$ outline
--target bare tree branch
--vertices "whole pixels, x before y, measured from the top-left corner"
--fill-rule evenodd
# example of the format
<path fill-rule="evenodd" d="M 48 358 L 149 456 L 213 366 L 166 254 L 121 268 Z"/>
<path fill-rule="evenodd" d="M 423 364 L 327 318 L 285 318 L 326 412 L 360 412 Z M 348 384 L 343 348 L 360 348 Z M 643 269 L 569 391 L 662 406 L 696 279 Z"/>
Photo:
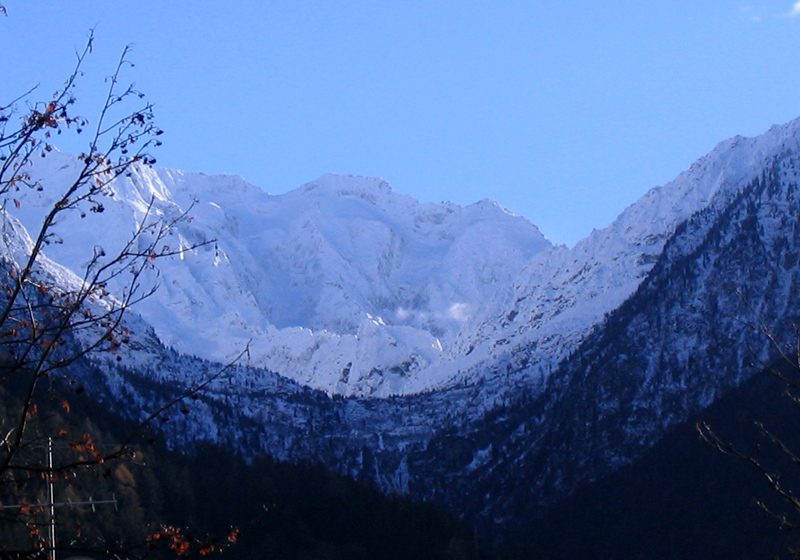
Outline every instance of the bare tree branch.
<path fill-rule="evenodd" d="M 141 101 L 144 96 L 132 85 L 122 86 L 122 72 L 130 65 L 125 47 L 112 74 L 107 79 L 106 95 L 87 141 L 87 151 L 77 157 L 73 175 L 60 191 L 34 177 L 34 158 L 46 157 L 53 149 L 52 138 L 67 131 L 82 135 L 89 125 L 88 119 L 72 115 L 75 87 L 95 39 L 91 32 L 83 50 L 76 53 L 76 64 L 61 88 L 46 102 L 30 102 L 36 88 L 0 107 L 0 227 L 5 248 L 19 233 L 19 224 L 11 217 L 20 203 L 18 193 L 24 190 L 46 191 L 53 201 L 26 249 L 0 257 L 0 389 L 13 388 L 14 404 L 7 404 L 0 420 L 0 484 L 23 485 L 42 476 L 63 475 L 128 457 L 131 444 L 149 424 L 177 405 L 197 396 L 249 351 L 246 347 L 237 359 L 206 378 L 188 386 L 146 414 L 125 440 L 106 450 L 100 450 L 90 434 L 71 435 L 50 425 L 56 414 L 43 411 L 54 402 L 42 387 L 69 386 L 74 382 L 74 367 L 83 359 L 101 351 L 115 355 L 126 343 L 130 334 L 124 320 L 127 312 L 154 293 L 158 286 L 157 261 L 215 242 L 211 240 L 171 249 L 166 238 L 189 217 L 192 207 L 166 220 L 155 211 L 155 198 L 150 199 L 133 232 L 114 251 L 91 247 L 87 263 L 70 285 L 56 284 L 45 251 L 47 246 L 64 242 L 58 231 L 68 213 L 77 213 L 81 218 L 104 211 L 103 201 L 114 194 L 115 181 L 131 173 L 135 166 L 149 166 L 156 162 L 149 151 L 160 144 L 161 130 L 155 126 L 152 105 Z M 46 547 L 37 528 L 43 513 L 23 503 L 11 517 L 31 528 L 32 546 Z M 69 453 L 61 454 L 55 464 L 45 463 L 35 452 L 46 440 L 66 441 Z M 161 533 L 164 538 L 178 538 L 166 531 Z M 111 294 L 111 285 L 122 286 Z"/>

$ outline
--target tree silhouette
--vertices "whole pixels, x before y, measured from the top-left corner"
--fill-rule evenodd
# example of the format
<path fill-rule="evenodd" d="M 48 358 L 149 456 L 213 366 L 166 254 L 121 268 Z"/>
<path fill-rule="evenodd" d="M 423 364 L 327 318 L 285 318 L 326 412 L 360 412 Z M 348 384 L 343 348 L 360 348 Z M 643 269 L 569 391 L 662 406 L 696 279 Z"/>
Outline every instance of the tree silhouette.
<path fill-rule="evenodd" d="M 764 410 L 762 415 L 768 419 L 754 421 L 754 429 L 764 444 L 748 447 L 735 443 L 720 435 L 707 421 L 697 422 L 696 430 L 703 441 L 722 454 L 751 465 L 767 484 L 769 494 L 755 499 L 755 504 L 764 515 L 777 521 L 781 530 L 800 530 L 800 446 L 797 436 L 800 418 L 795 407 L 800 406 L 800 326 L 793 324 L 791 330 L 778 334 L 754 312 L 757 318 L 755 323 L 746 325 L 746 328 L 757 329 L 768 341 L 772 352 L 768 364 L 755 357 L 753 365 L 776 379 L 779 383 L 785 406 L 777 405 L 771 410 Z M 788 550 L 791 558 L 800 558 L 800 548 Z M 783 340 L 792 340 L 788 344 Z"/>
<path fill-rule="evenodd" d="M 187 212 L 168 219 L 155 213 L 151 199 L 136 227 L 121 246 L 108 253 L 98 245 L 87 249 L 86 264 L 77 276 L 69 275 L 47 258 L 47 247 L 63 242 L 59 230 L 68 214 L 90 220 L 93 213 L 102 213 L 116 179 L 129 174 L 138 166 L 149 166 L 156 162 L 149 151 L 160 144 L 161 130 L 154 124 L 153 108 L 134 87 L 121 84 L 122 72 L 131 65 L 125 48 L 112 75 L 108 77 L 105 98 L 94 121 L 74 114 L 75 89 L 94 39 L 91 33 L 64 85 L 46 101 L 34 101 L 35 87 L 0 108 L 0 391 L 2 411 L 0 430 L 0 519 L 23 527 L 28 543 L 14 543 L 27 551 L 37 551 L 43 557 L 55 557 L 55 539 L 44 530 L 52 522 L 53 495 L 41 501 L 27 499 L 22 491 L 35 481 L 70 478 L 77 472 L 130 456 L 129 439 L 112 447 L 98 445 L 91 433 L 72 433 L 58 420 L 71 411 L 70 398 L 84 391 L 76 371 L 89 354 L 106 353 L 116 356 L 131 335 L 123 319 L 128 310 L 154 292 L 158 275 L 157 261 L 178 253 L 165 242 L 176 224 L 188 219 Z M 85 136 L 87 149 L 79 155 L 69 180 L 57 186 L 37 179 L 32 171 L 38 158 L 47 158 L 55 149 L 54 141 L 65 133 Z M 13 213 L 21 206 L 24 190 L 44 192 L 53 203 L 47 209 L 39 228 L 28 237 Z M 143 425 L 207 385 L 210 379 L 190 387 L 146 416 Z M 150 536 L 153 542 L 169 539 L 171 551 L 183 555 L 190 550 L 179 543 L 180 531 L 164 528 Z M 55 442 L 60 451 L 54 453 L 43 450 Z M 110 285 L 123 286 L 111 293 Z"/>

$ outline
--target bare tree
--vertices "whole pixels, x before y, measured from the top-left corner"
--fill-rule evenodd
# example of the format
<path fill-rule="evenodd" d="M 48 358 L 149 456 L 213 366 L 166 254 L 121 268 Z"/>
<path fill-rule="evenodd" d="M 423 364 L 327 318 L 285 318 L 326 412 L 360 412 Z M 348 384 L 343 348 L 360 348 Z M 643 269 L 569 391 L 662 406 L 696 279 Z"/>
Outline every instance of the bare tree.
<path fill-rule="evenodd" d="M 129 441 L 109 448 L 98 446 L 90 434 L 68 434 L 43 412 L 60 406 L 62 413 L 69 410 L 68 392 L 83 390 L 74 373 L 75 366 L 91 353 L 106 352 L 116 355 L 126 343 L 130 334 L 123 319 L 127 311 L 155 291 L 158 260 L 178 253 L 164 241 L 176 225 L 187 218 L 187 213 L 165 220 L 155 212 L 152 199 L 136 227 L 121 247 L 108 254 L 101 247 L 88 248 L 87 263 L 77 278 L 55 282 L 55 266 L 47 257 L 47 247 L 62 241 L 58 232 L 68 214 L 86 219 L 105 210 L 104 201 L 113 194 L 114 180 L 131 173 L 136 166 L 151 166 L 155 161 L 148 151 L 160 144 L 161 130 L 155 126 L 152 107 L 134 87 L 121 85 L 121 73 L 130 65 L 125 48 L 112 75 L 108 77 L 106 95 L 95 122 L 74 114 L 76 83 L 82 75 L 82 67 L 94 44 L 91 33 L 84 49 L 77 53 L 76 65 L 61 88 L 46 101 L 32 102 L 36 87 L 0 108 L 0 283 L 0 392 L 7 396 L 0 422 L 0 482 L 18 484 L 27 480 L 51 479 L 127 456 Z M 34 178 L 35 162 L 53 152 L 55 139 L 66 132 L 87 137 L 87 150 L 76 157 L 78 164 L 68 182 L 57 192 L 48 193 L 54 202 L 47 210 L 40 227 L 25 240 L 19 223 L 13 216 L 23 190 L 44 191 L 55 187 Z M 30 538 L 30 550 L 39 550 L 44 557 L 55 556 L 55 544 L 41 527 L 54 498 L 45 504 L 32 504 L 19 497 L 19 503 L 1 511 L 4 518 L 26 526 Z M 190 387 L 147 416 L 146 423 L 183 398 L 205 388 L 211 379 Z M 53 455 L 42 452 L 43 445 L 61 441 L 69 451 Z M 166 541 L 169 531 L 164 528 L 162 537 Z M 111 285 L 124 287 L 111 291 Z"/>
<path fill-rule="evenodd" d="M 751 465 L 767 483 L 772 499 L 756 499 L 756 504 L 765 515 L 778 521 L 780 529 L 796 530 L 800 528 L 800 452 L 795 432 L 785 426 L 769 426 L 763 421 L 754 422 L 755 432 L 763 438 L 769 449 L 745 449 L 719 435 L 707 421 L 696 424 L 696 429 L 702 440 L 721 453 Z M 758 316 L 756 323 L 747 325 L 747 328 L 758 330 L 767 340 L 772 351 L 768 364 L 756 358 L 753 365 L 774 377 L 782 386 L 782 394 L 790 406 L 800 406 L 800 328 L 796 324 L 792 328 L 793 333 L 779 336 Z M 800 558 L 800 549 L 789 549 L 792 558 Z M 788 424 L 788 418 L 783 417 L 782 424 Z M 790 343 L 781 342 L 785 338 L 791 339 Z"/>

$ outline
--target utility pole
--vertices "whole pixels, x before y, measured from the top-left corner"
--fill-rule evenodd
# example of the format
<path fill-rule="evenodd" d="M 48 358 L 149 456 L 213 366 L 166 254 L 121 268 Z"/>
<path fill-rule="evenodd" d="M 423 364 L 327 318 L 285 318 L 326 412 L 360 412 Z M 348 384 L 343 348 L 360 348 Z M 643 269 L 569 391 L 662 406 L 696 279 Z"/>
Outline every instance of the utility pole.
<path fill-rule="evenodd" d="M 90 497 L 88 501 L 83 501 L 75 502 L 71 501 L 61 502 L 55 502 L 55 498 L 53 474 L 54 469 L 53 456 L 53 445 L 52 438 L 48 438 L 47 451 L 47 467 L 46 474 L 47 498 L 45 503 L 30 504 L 35 507 L 47 508 L 48 514 L 47 546 L 49 551 L 48 560 L 57 560 L 56 553 L 56 507 L 90 505 L 94 513 L 96 505 L 113 504 L 116 508 L 118 504 L 115 496 L 110 500 L 94 500 Z M 0 510 L 5 509 L 21 509 L 23 505 L 7 505 L 0 506 Z"/>
<path fill-rule="evenodd" d="M 49 437 L 47 450 L 48 454 L 48 466 L 46 478 L 47 486 L 47 497 L 49 517 L 48 536 L 48 544 L 50 552 L 50 560 L 56 560 L 56 546 L 55 515 L 54 489 L 52 473 L 53 469 L 53 453 L 52 438 Z"/>

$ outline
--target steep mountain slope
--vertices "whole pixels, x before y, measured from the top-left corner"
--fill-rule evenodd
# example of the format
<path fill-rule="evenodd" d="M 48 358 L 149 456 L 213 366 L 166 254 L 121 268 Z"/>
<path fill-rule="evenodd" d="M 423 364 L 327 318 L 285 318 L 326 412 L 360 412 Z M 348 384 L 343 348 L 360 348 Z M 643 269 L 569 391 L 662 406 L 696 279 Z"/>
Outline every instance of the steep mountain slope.
<path fill-rule="evenodd" d="M 94 245 L 119 243 L 148 211 L 175 218 L 189 209 L 195 220 L 178 225 L 172 246 L 184 248 L 183 254 L 162 266 L 158 293 L 141 308 L 137 358 L 97 363 L 83 372 L 110 402 L 136 403 L 131 410 L 150 410 L 183 387 L 214 376 L 228 356 L 252 337 L 251 362 L 227 369 L 192 406 L 190 415 L 176 414 L 166 426 L 174 442 L 225 441 L 245 453 L 265 452 L 286 460 L 313 459 L 384 488 L 442 502 L 501 534 L 582 486 L 634 461 L 672 426 L 705 407 L 753 373 L 749 362 L 769 359 L 770 347 L 758 330 L 741 327 L 762 320 L 782 337 L 799 309 L 800 255 L 799 200 L 800 120 L 753 138 L 727 140 L 670 184 L 652 190 L 610 225 L 572 248 L 550 246 L 534 226 L 486 201 L 469 207 L 421 204 L 395 193 L 380 180 L 331 176 L 276 198 L 237 179 L 142 169 L 118 183 L 99 221 L 74 215 L 65 226 L 64 242 L 47 248 L 53 260 L 76 269 Z M 19 219 L 33 227 L 47 203 L 46 191 L 20 194 Z M 34 170 L 52 183 L 72 165 L 68 156 L 54 155 Z M 21 226 L 9 220 L 6 241 L 16 252 L 25 248 L 14 237 Z M 53 276 L 69 277 L 67 269 L 52 265 Z"/>
<path fill-rule="evenodd" d="M 711 406 L 668 431 L 665 437 L 633 463 L 594 483 L 586 485 L 567 498 L 519 523 L 519 531 L 512 540 L 531 539 L 545 549 L 550 560 L 570 560 L 574 558 L 676 560 L 691 558 L 724 558 L 732 560 L 784 558 L 788 549 L 798 547 L 798 535 L 793 531 L 780 531 L 778 520 L 763 515 L 754 501 L 763 501 L 778 511 L 788 511 L 752 466 L 717 452 L 700 440 L 695 427 L 698 421 L 709 422 L 728 441 L 735 442 L 738 449 L 758 454 L 760 460 L 775 472 L 781 472 L 784 487 L 798 489 L 797 466 L 789 463 L 778 449 L 768 445 L 754 425 L 761 421 L 793 442 L 800 427 L 799 411 L 782 393 L 783 386 L 768 374 L 759 372 L 740 386 L 728 392 Z"/>
<path fill-rule="evenodd" d="M 59 231 L 63 238 L 47 250 L 54 260 L 77 272 L 88 259 L 87 247 L 121 244 L 149 213 L 171 220 L 188 212 L 192 221 L 176 224 L 173 247 L 182 249 L 180 258 L 162 263 L 157 294 L 137 308 L 165 344 L 184 353 L 224 363 L 249 343 L 252 363 L 331 394 L 378 396 L 422 392 L 475 382 L 502 361 L 508 371 L 524 369 L 527 380 L 539 383 L 596 324 L 632 294 L 649 270 L 678 223 L 705 207 L 720 188 L 735 192 L 783 145 L 796 145 L 794 122 L 755 139 L 736 138 L 723 143 L 669 185 L 654 189 L 624 212 L 611 226 L 590 236 L 572 249 L 551 246 L 533 225 L 487 201 L 463 208 L 450 204 L 422 204 L 395 192 L 383 180 L 329 175 L 285 195 L 271 196 L 239 179 L 141 168 L 114 183 L 114 195 L 103 201 L 104 212 L 87 220 L 74 213 Z M 34 229 L 52 200 L 47 190 L 15 193 L 21 207 L 14 212 L 29 229 Z M 58 185 L 75 172 L 76 159 L 52 153 L 31 171 L 47 185 Z M 488 379 L 513 388 L 516 380 Z"/>
<path fill-rule="evenodd" d="M 463 355 L 475 354 L 469 377 L 482 377 L 488 364 L 507 363 L 509 370 L 523 370 L 528 381 L 535 381 L 555 368 L 607 314 L 617 308 L 634 292 L 650 271 L 678 225 L 711 204 L 721 206 L 754 179 L 780 155 L 800 149 L 800 119 L 786 125 L 774 127 L 762 136 L 751 138 L 736 137 L 723 142 L 670 183 L 652 189 L 627 209 L 607 228 L 595 232 L 571 249 L 560 246 L 539 253 L 527 265 L 509 290 L 499 290 L 462 331 L 452 353 L 463 370 L 468 370 L 470 362 Z M 513 379 L 508 382 L 516 386 L 517 380 Z"/>
<path fill-rule="evenodd" d="M 329 393 L 383 395 L 407 392 L 406 385 L 437 359 L 478 305 L 497 289 L 510 283 L 524 263 L 550 245 L 533 225 L 487 200 L 464 208 L 451 204 L 423 204 L 395 192 L 382 180 L 329 175 L 285 195 L 272 196 L 234 177 L 212 177 L 138 167 L 130 176 L 118 179 L 102 213 L 86 219 L 74 213 L 60 226 L 61 239 L 46 250 L 53 259 L 78 272 L 94 246 L 101 244 L 109 252 L 122 243 L 148 214 L 174 219 L 186 212 L 192 221 L 176 223 L 172 249 L 182 249 L 181 257 L 161 264 L 158 292 L 137 308 L 165 344 L 198 357 L 225 362 L 249 342 L 252 362 Z M 33 176 L 54 187 L 68 179 L 78 163 L 72 157 L 53 153 L 33 167 Z M 53 201 L 46 190 L 16 193 L 19 219 L 30 229 L 35 228 Z"/>
<path fill-rule="evenodd" d="M 578 311 L 593 300 L 591 286 L 598 286 L 618 299 L 636 281 L 645 281 L 634 295 L 593 329 L 580 347 L 558 339 L 575 331 L 548 335 L 570 355 L 543 383 L 540 375 L 541 345 L 519 343 L 509 359 L 482 362 L 481 376 L 442 391 L 388 400 L 326 401 L 327 419 L 305 424 L 303 445 L 267 444 L 262 447 L 283 457 L 319 453 L 318 436 L 331 450 L 329 460 L 351 474 L 374 477 L 381 485 L 451 501 L 457 510 L 480 510 L 504 520 L 503 511 L 514 512 L 521 502 L 542 503 L 633 459 L 667 429 L 749 375 L 750 349 L 764 358 L 767 348 L 756 332 L 740 328 L 742 317 L 752 317 L 749 305 L 774 324 L 787 324 L 796 286 L 795 201 L 794 158 L 798 151 L 797 121 L 755 139 L 736 139 L 724 143 L 672 184 L 652 191 L 611 226 L 575 248 L 576 255 L 594 243 L 616 250 L 598 251 L 590 273 L 561 284 L 562 294 L 550 283 L 552 323 L 584 318 Z M 276 407 L 245 391 L 235 391 L 259 425 Z M 522 342 L 536 322 L 522 322 L 516 335 Z M 648 244 L 648 232 L 669 227 L 661 240 Z M 510 368 L 521 355 L 532 357 L 527 366 Z M 612 271 L 627 268 L 638 272 L 616 276 Z M 613 291 L 624 279 L 629 287 Z M 656 224 L 639 223 L 649 216 Z"/>
<path fill-rule="evenodd" d="M 556 498 L 635 460 L 671 427 L 704 408 L 755 373 L 759 364 L 767 363 L 777 352 L 759 327 L 766 324 L 778 340 L 794 344 L 800 297 L 800 244 L 798 178 L 800 157 L 796 150 L 781 153 L 754 179 L 740 190 L 720 192 L 709 208 L 680 225 L 638 291 L 606 319 L 552 374 L 544 391 L 531 392 L 450 435 L 468 443 L 466 451 L 486 458 L 469 476 L 449 474 L 433 488 L 448 488 L 442 499 L 457 499 L 457 510 L 472 509 L 508 526 L 538 511 Z M 483 498 L 461 498 L 468 492 Z M 426 461 L 441 461 L 434 453 Z M 436 436 L 428 449 L 436 449 Z"/>

